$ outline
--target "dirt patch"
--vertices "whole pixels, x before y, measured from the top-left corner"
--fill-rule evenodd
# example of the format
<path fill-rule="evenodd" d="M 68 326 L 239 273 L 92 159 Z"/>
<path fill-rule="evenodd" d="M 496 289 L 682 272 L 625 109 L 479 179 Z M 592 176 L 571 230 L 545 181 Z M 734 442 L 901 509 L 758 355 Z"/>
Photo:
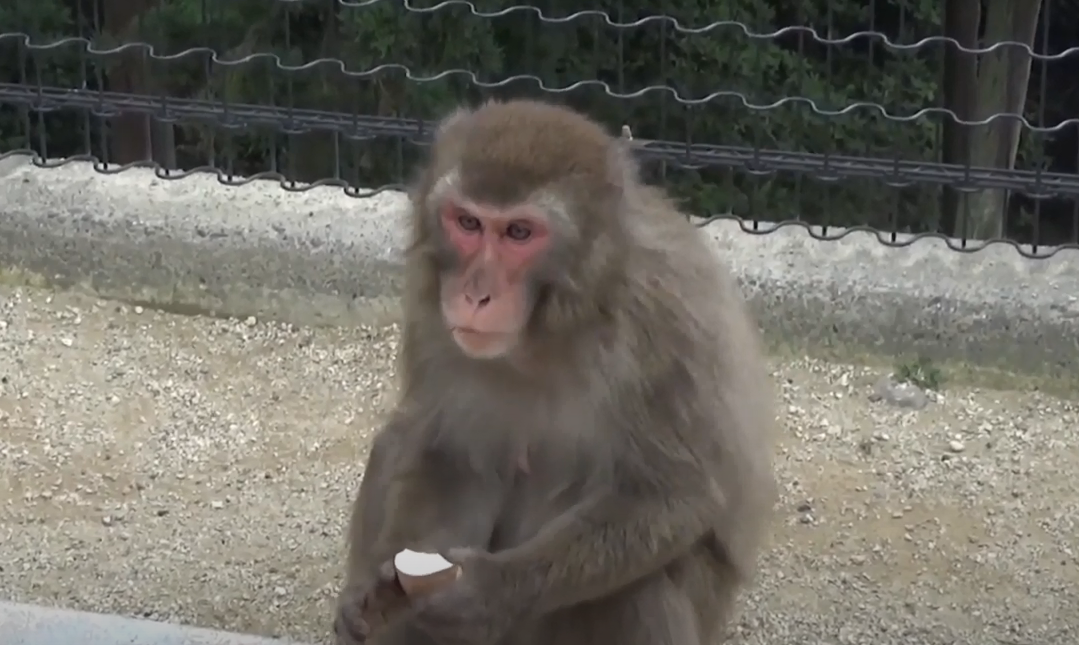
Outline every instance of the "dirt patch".
<path fill-rule="evenodd" d="M 343 555 L 343 529 L 372 432 L 393 401 L 393 363 L 398 331 L 392 325 L 355 329 L 304 329 L 254 321 L 227 321 L 162 314 L 70 294 L 0 285 L 0 598 L 321 642 L 325 639 Z M 742 643 L 1073 644 L 1079 636 L 1079 412 L 1074 404 L 1036 393 L 951 389 L 919 412 L 868 400 L 882 372 L 874 368 L 798 360 L 775 365 L 785 424 L 779 468 L 784 494 L 761 580 L 748 596 L 738 632 Z"/>

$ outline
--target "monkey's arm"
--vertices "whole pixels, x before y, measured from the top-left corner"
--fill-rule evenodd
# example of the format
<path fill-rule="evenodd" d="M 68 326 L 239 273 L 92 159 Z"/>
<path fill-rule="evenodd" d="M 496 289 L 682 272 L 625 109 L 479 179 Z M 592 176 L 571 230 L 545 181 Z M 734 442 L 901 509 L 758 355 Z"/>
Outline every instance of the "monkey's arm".
<path fill-rule="evenodd" d="M 494 486 L 489 480 L 470 476 L 453 461 L 416 449 L 418 426 L 408 417 L 395 417 L 373 441 L 367 468 L 352 512 L 348 566 L 348 576 L 358 575 L 363 579 L 378 574 L 380 567 L 403 548 L 430 551 L 457 547 L 488 548 L 505 493 L 502 486 Z"/>
<path fill-rule="evenodd" d="M 394 452 L 394 437 L 385 430 L 376 436 L 372 443 L 366 467 L 352 511 L 350 522 L 347 565 L 345 585 L 372 578 L 376 575 L 383 558 L 373 553 L 386 520 L 386 500 L 378 498 L 387 490 L 392 469 L 389 464 Z"/>
<path fill-rule="evenodd" d="M 670 463 L 648 474 L 621 476 L 621 488 L 593 496 L 554 520 L 531 539 L 518 546 L 492 555 L 497 585 L 527 601 L 532 612 L 542 614 L 600 598 L 662 568 L 690 550 L 713 530 L 724 509 L 724 497 L 716 484 L 697 464 Z M 663 485 L 664 479 L 674 485 Z"/>

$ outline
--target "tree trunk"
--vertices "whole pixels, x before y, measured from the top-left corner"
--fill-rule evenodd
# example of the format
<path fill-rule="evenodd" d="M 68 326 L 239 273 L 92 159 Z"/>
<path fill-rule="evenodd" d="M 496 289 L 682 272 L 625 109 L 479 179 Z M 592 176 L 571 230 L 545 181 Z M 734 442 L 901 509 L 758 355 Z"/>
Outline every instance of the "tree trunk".
<path fill-rule="evenodd" d="M 958 47 L 948 44 L 945 49 L 942 87 L 944 99 L 943 107 L 952 111 L 960 121 L 975 121 L 975 97 L 977 90 L 977 55 L 961 51 Z M 975 49 L 978 45 L 978 33 L 981 21 L 981 0 L 946 0 L 944 24 L 944 35 L 954 39 L 964 48 Z M 943 122 L 941 162 L 951 164 L 964 164 L 969 161 L 970 141 L 970 126 L 959 123 L 951 118 Z M 941 193 L 941 208 L 937 230 L 950 234 L 956 230 L 961 202 L 961 192 L 947 185 Z"/>
<path fill-rule="evenodd" d="M 1023 115 L 1032 59 L 1027 50 L 1016 47 L 1003 47 L 984 55 L 978 69 L 977 120 L 1004 112 Z M 1008 196 L 1005 190 L 983 190 L 961 196 L 955 236 L 967 239 L 987 239 L 1002 237 Z M 1009 40 L 1032 46 L 1042 0 L 989 0 L 983 43 L 993 43 Z M 975 127 L 971 135 L 969 162 L 975 167 L 1013 168 L 1022 127 L 1017 119 L 999 119 L 989 124 Z"/>
<path fill-rule="evenodd" d="M 110 123 L 111 129 L 109 163 L 123 164 L 151 159 L 153 154 L 151 120 L 148 115 L 124 113 L 111 118 Z M 138 36 L 138 25 L 140 16 L 154 5 L 155 0 L 106 0 L 104 7 L 103 29 L 118 45 Z M 146 86 L 146 53 L 141 50 L 128 50 L 118 56 L 117 62 L 110 67 L 106 77 L 109 91 L 129 93 L 144 93 Z"/>

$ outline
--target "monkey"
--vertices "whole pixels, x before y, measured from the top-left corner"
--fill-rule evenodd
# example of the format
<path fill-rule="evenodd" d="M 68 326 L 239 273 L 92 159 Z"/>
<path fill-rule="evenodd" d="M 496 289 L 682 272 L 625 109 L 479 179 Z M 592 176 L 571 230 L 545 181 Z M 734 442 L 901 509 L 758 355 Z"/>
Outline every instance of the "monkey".
<path fill-rule="evenodd" d="M 460 108 L 441 120 L 409 191 L 409 239 L 405 252 L 398 401 L 375 438 L 352 510 L 345 572 L 333 622 L 337 645 L 573 645 L 600 642 L 624 645 L 709 645 L 723 638 L 742 589 L 754 579 L 778 491 L 773 465 L 775 406 L 760 332 L 733 276 L 665 190 L 642 183 L 629 143 L 578 111 L 542 101 L 516 99 Z M 392 557 L 404 548 L 438 552 L 460 567 L 458 579 L 422 598 L 405 599 L 393 576 Z"/>

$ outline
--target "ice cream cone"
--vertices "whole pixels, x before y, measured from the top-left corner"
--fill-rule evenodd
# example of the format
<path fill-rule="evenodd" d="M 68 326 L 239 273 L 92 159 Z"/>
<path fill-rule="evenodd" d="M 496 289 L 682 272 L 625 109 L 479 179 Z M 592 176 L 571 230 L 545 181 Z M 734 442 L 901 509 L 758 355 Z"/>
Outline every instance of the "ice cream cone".
<path fill-rule="evenodd" d="M 400 584 L 409 597 L 418 597 L 431 593 L 455 580 L 460 575 L 460 567 L 446 560 L 437 553 L 425 553 L 404 549 L 394 557 L 394 564 Z"/>

